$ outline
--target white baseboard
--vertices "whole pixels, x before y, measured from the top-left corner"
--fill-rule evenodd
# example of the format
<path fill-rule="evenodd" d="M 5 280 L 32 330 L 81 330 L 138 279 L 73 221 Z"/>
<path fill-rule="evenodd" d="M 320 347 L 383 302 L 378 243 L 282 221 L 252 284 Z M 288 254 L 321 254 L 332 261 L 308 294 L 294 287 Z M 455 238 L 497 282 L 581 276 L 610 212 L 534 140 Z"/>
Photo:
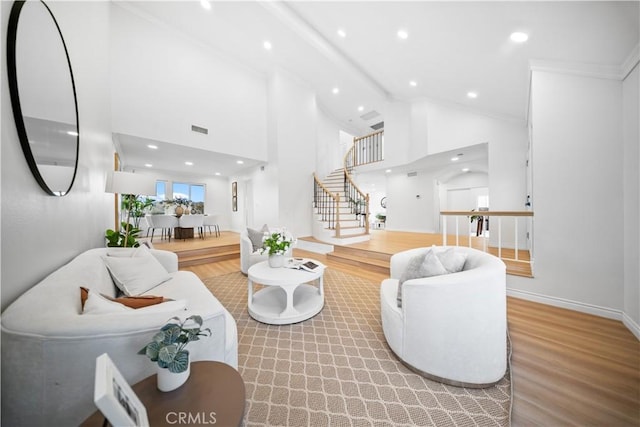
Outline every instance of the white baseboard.
<path fill-rule="evenodd" d="M 623 313 L 622 311 L 574 301 L 561 298 L 547 296 L 526 291 L 511 289 L 507 288 L 507 295 L 513 297 L 540 303 L 590 314 L 606 318 L 622 321 L 623 319 Z"/>
<path fill-rule="evenodd" d="M 640 325 L 639 325 L 625 313 L 623 313 L 622 323 L 633 333 L 638 340 L 640 340 Z"/>

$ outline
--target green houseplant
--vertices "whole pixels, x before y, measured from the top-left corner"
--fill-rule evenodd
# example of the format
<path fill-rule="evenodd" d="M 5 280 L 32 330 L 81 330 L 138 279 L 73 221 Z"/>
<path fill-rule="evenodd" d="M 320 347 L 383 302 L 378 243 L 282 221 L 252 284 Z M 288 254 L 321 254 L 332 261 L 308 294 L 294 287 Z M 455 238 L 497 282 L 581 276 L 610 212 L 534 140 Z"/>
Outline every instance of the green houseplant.
<path fill-rule="evenodd" d="M 203 321 L 200 315 L 192 315 L 181 321 L 180 317 L 174 317 L 153 336 L 152 341 L 140 350 L 137 354 L 146 355 L 152 362 L 157 362 L 158 374 L 158 388 L 162 391 L 170 391 L 182 385 L 188 378 L 190 370 L 189 352 L 185 348 L 190 342 L 200 340 L 200 336 L 210 336 L 212 331 L 208 328 L 202 328 Z M 171 374 L 181 374 L 176 376 Z"/>
<path fill-rule="evenodd" d="M 105 239 L 106 237 L 108 247 L 137 247 L 141 245 L 137 242 L 137 238 L 141 230 L 132 224 L 122 221 L 120 230 L 107 229 L 105 233 Z"/>
<path fill-rule="evenodd" d="M 285 230 L 280 231 L 270 232 L 265 232 L 263 238 L 263 246 L 259 250 L 259 254 L 268 254 L 270 259 L 268 259 L 270 267 L 282 267 L 284 264 L 284 255 L 290 247 L 293 241 L 293 238 L 287 234 Z"/>

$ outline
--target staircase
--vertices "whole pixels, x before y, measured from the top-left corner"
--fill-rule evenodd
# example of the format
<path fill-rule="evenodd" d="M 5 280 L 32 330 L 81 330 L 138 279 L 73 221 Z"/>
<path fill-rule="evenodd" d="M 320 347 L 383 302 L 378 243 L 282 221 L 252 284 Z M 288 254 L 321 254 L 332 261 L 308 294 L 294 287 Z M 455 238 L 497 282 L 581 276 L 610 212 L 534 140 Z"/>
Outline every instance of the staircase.
<path fill-rule="evenodd" d="M 343 159 L 343 167 L 332 172 L 322 181 L 314 174 L 314 213 L 313 237 L 320 241 L 336 245 L 346 245 L 370 240 L 369 229 L 369 195 L 362 192 L 353 180 L 351 174 L 355 167 L 376 162 L 383 161 L 384 129 L 371 134 L 355 138 L 352 147 L 348 150 Z"/>
<path fill-rule="evenodd" d="M 337 169 L 329 174 L 322 182 L 322 187 L 334 195 L 338 196 L 337 209 L 337 213 L 335 206 L 329 203 L 325 203 L 327 209 L 324 213 L 316 210 L 313 227 L 313 237 L 320 241 L 336 245 L 344 245 L 371 240 L 366 222 L 366 214 L 357 212 L 357 209 L 345 191 L 344 176 L 344 169 Z M 358 205 L 363 209 L 364 205 Z M 315 204 L 322 204 L 322 202 L 318 202 Z"/>

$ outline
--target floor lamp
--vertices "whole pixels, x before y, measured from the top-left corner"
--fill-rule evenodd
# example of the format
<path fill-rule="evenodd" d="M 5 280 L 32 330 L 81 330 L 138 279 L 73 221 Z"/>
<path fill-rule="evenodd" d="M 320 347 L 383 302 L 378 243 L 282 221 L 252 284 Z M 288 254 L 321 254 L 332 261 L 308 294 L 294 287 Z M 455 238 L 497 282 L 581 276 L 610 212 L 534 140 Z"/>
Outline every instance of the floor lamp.
<path fill-rule="evenodd" d="M 131 201 L 141 195 L 154 195 L 156 191 L 155 188 L 155 179 L 148 175 L 119 171 L 111 171 L 107 177 L 105 191 L 108 193 L 120 194 L 123 198 L 127 198 Z M 129 235 L 130 226 L 127 226 L 125 232 L 124 248 L 126 247 Z M 128 210 L 126 224 L 129 224 L 131 210 Z M 118 224 L 118 229 L 120 229 L 120 224 Z"/>

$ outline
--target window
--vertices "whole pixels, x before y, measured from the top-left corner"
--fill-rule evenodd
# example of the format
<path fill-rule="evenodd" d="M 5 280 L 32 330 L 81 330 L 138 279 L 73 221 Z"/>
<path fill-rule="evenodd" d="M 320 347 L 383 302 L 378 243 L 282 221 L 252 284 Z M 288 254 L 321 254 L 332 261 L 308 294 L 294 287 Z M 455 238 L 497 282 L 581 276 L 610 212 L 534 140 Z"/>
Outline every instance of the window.
<path fill-rule="evenodd" d="M 192 209 L 194 209 L 195 213 L 204 214 L 205 186 L 201 184 L 196 184 L 173 182 L 173 198 L 185 198 L 192 201 Z"/>

